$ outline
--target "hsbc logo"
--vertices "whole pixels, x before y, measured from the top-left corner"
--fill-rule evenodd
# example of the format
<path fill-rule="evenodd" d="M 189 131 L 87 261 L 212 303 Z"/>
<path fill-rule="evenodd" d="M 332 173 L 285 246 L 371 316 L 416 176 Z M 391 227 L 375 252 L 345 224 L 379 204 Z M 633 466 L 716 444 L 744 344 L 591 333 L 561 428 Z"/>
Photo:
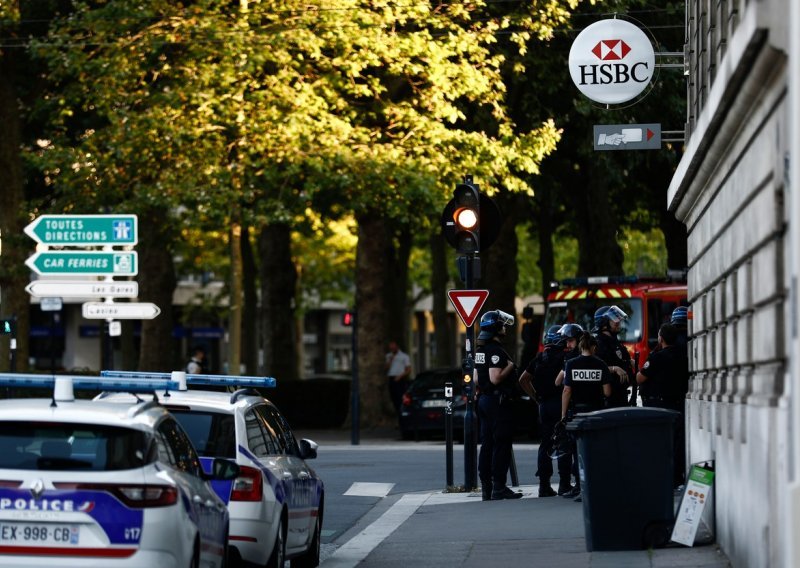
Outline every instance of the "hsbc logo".
<path fill-rule="evenodd" d="M 625 102 L 634 98 L 642 92 L 651 81 L 655 65 L 655 55 L 649 39 L 638 27 L 624 20 L 614 19 L 597 22 L 588 27 L 577 37 L 570 50 L 569 63 L 570 73 L 573 81 L 582 93 L 591 99 L 604 104 L 615 104 Z"/>
<path fill-rule="evenodd" d="M 591 51 L 599 59 L 605 61 L 611 61 L 624 59 L 624 58 L 631 50 L 627 43 L 620 39 L 614 40 L 600 40 Z"/>

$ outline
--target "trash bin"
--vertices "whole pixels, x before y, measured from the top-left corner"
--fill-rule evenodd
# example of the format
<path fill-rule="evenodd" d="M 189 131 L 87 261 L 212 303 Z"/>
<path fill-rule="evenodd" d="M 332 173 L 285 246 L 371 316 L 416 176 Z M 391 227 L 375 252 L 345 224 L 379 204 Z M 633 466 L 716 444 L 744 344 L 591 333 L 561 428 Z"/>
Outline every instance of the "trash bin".
<path fill-rule="evenodd" d="M 637 550 L 666 545 L 674 519 L 673 474 L 673 428 L 681 413 L 658 408 L 624 407 L 579 414 L 567 425 L 567 431 L 577 437 L 579 470 L 581 481 L 586 545 L 588 550 Z"/>

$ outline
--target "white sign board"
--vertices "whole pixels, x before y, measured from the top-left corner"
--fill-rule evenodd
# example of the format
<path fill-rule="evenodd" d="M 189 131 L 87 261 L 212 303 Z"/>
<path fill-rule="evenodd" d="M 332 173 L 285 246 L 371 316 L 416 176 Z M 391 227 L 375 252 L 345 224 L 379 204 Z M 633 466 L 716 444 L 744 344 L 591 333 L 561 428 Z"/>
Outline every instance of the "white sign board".
<path fill-rule="evenodd" d="M 629 22 L 619 19 L 611 19 L 597 22 L 584 29 L 577 37 L 571 47 L 569 57 L 569 69 L 572 80 L 581 92 L 591 100 L 605 104 L 616 104 L 628 101 L 642 93 L 652 79 L 655 67 L 655 54 L 652 44 L 647 36 L 640 28 Z"/>
<path fill-rule="evenodd" d="M 703 468 L 697 465 L 692 465 L 689 476 L 673 530 L 671 540 L 686 546 L 693 546 L 695 538 L 701 519 L 703 511 L 711 495 L 715 473 L 708 469 Z"/>
<path fill-rule="evenodd" d="M 58 311 L 62 310 L 63 304 L 61 297 L 43 297 L 40 302 L 40 307 L 42 311 Z"/>
<path fill-rule="evenodd" d="M 117 321 L 109 322 L 108 332 L 110 337 L 117 337 L 122 335 L 122 329 L 121 322 Z"/>
<path fill-rule="evenodd" d="M 115 303 L 87 302 L 82 305 L 82 314 L 85 319 L 153 319 L 159 315 L 161 311 L 159 307 L 152 303 Z"/>
<path fill-rule="evenodd" d="M 56 296 L 71 298 L 98 298 L 102 297 L 119 298 L 134 298 L 138 296 L 138 283 L 131 281 L 101 281 L 81 281 L 35 280 L 26 286 L 26 291 L 34 297 L 47 297 Z"/>

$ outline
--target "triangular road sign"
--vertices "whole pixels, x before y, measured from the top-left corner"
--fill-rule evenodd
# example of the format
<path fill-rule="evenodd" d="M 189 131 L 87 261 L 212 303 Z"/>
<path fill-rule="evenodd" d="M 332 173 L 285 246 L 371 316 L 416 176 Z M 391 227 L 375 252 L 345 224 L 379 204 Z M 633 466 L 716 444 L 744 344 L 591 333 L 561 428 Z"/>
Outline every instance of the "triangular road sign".
<path fill-rule="evenodd" d="M 489 294 L 489 290 L 448 290 L 448 296 L 453 306 L 466 327 L 471 327 L 475 321 L 483 305 Z"/>

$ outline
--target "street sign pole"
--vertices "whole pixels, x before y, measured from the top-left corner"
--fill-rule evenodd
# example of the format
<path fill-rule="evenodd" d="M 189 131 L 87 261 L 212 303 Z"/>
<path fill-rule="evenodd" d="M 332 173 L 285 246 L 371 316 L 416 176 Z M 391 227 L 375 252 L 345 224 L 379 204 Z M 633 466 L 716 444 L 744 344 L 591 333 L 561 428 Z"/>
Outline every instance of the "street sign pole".
<path fill-rule="evenodd" d="M 464 421 L 464 453 L 465 491 L 471 491 L 477 487 L 477 457 L 475 427 L 475 402 L 473 346 L 474 342 L 474 324 L 466 327 L 466 333 L 465 356 L 462 363 L 462 375 L 464 379 L 464 388 L 467 399 Z M 468 252 L 465 273 L 465 285 L 467 290 L 473 289 L 473 272 L 474 254 Z"/>
<path fill-rule="evenodd" d="M 358 371 L 358 343 L 357 339 L 358 327 L 358 309 L 353 309 L 353 320 L 351 330 L 351 334 L 352 355 L 351 360 L 352 372 L 351 395 L 351 445 L 359 445 L 360 441 L 360 416 L 359 412 L 360 406 L 359 380 Z"/>

